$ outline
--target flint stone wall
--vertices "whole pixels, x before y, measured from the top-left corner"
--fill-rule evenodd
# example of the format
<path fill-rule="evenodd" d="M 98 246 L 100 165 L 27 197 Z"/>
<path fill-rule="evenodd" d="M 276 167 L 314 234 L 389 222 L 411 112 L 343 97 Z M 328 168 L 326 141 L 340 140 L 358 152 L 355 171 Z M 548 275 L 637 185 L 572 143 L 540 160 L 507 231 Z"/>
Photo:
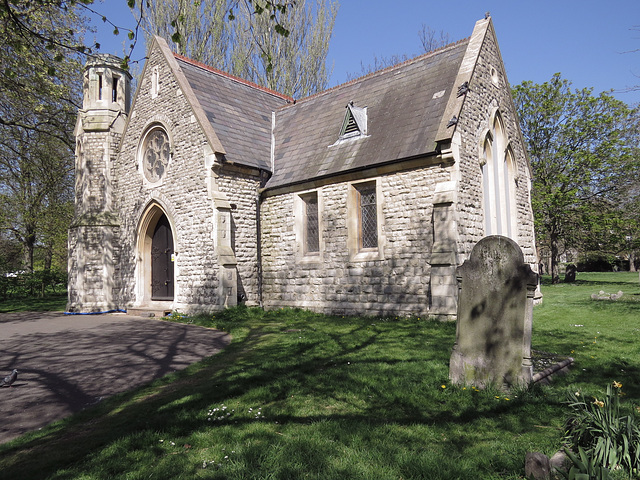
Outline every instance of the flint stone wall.
<path fill-rule="evenodd" d="M 257 302 L 257 279 L 255 201 L 259 180 L 251 171 L 244 172 L 235 168 L 231 173 L 225 166 L 215 174 L 212 187 L 211 173 L 205 165 L 207 140 L 195 118 L 192 109 L 158 49 L 154 49 L 146 67 L 148 71 L 157 66 L 159 85 L 157 97 L 151 94 L 151 76 L 145 76 L 140 84 L 124 141 L 116 165 L 116 200 L 121 221 L 120 243 L 122 247 L 119 302 L 130 307 L 139 300 L 136 290 L 139 275 L 136 270 L 138 230 L 145 208 L 156 202 L 167 214 L 175 237 L 175 291 L 174 308 L 184 311 L 220 309 L 220 272 L 214 238 L 215 207 L 209 192 L 210 188 L 219 189 L 235 207 L 232 213 L 238 269 L 243 290 L 253 302 Z M 139 143 L 145 131 L 152 123 L 159 123 L 165 127 L 171 137 L 172 155 L 161 181 L 155 185 L 145 182 L 139 168 L 137 154 Z"/>
<path fill-rule="evenodd" d="M 481 173 L 482 143 L 486 133 L 490 127 L 489 121 L 495 111 L 499 110 L 503 120 L 506 136 L 513 151 L 517 178 L 515 191 L 517 227 L 517 242 L 522 248 L 525 261 L 533 266 L 537 264 L 537 255 L 535 249 L 534 224 L 529 191 L 531 180 L 528 161 L 519 128 L 517 116 L 510 92 L 510 87 L 503 66 L 499 48 L 493 35 L 486 35 L 469 87 L 457 127 L 457 131 L 460 135 L 459 182 L 457 209 L 459 236 L 459 263 L 468 258 L 474 245 L 486 236 L 484 223 L 482 174 Z"/>

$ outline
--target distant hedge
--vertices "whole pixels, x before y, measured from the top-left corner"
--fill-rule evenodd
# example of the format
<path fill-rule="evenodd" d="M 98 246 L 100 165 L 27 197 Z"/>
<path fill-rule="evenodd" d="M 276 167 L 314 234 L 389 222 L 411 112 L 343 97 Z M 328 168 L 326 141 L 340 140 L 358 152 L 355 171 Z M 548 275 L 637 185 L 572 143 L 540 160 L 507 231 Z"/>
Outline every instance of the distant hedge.
<path fill-rule="evenodd" d="M 7 273 L 0 275 L 0 299 L 22 297 L 44 296 L 48 293 L 58 293 L 65 290 L 67 282 L 67 273 L 56 269 L 38 270 L 31 273 L 27 272 L 17 272 Z"/>
<path fill-rule="evenodd" d="M 585 272 L 600 272 L 623 271 L 629 271 L 629 261 L 620 258 L 612 254 L 597 252 L 588 252 L 580 255 L 577 264 L 578 271 Z"/>

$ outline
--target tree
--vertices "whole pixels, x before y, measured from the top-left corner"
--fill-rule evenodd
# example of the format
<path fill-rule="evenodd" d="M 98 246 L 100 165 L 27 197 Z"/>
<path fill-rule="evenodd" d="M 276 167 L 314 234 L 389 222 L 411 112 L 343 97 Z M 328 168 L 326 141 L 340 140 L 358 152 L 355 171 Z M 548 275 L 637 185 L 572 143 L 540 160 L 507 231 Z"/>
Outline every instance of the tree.
<path fill-rule="evenodd" d="M 39 43 L 47 46 L 48 49 L 57 51 L 56 61 L 62 60 L 64 52 L 90 55 L 99 51 L 100 43 L 87 45 L 74 29 L 59 28 L 58 20 L 69 15 L 83 14 L 99 18 L 113 27 L 113 34 L 125 33 L 130 41 L 128 54 L 123 55 L 123 68 L 128 68 L 131 54 L 137 42 L 140 23 L 145 17 L 148 0 L 123 0 L 136 15 L 138 23 L 133 30 L 120 27 L 112 22 L 108 16 L 101 15 L 92 8 L 96 0 L 1 0 L 0 5 L 0 32 L 5 39 L 9 39 L 15 49 L 27 48 Z M 295 4 L 296 0 L 229 0 L 226 13 L 230 20 L 234 18 L 234 11 L 241 7 L 249 9 L 259 15 L 266 14 L 276 33 L 285 36 L 289 36 L 289 30 L 280 23 L 280 16 L 286 14 L 288 8 Z M 184 19 L 184 13 L 179 13 L 168 20 L 172 27 L 171 36 L 172 40 L 178 43 L 182 42 L 182 33 L 179 27 Z M 190 1 L 196 8 L 204 2 L 200 0 Z M 41 22 L 42 17 L 50 18 L 52 22 Z M 54 63 L 47 65 L 50 71 L 56 68 Z"/>
<path fill-rule="evenodd" d="M 226 22 L 229 9 L 229 0 L 212 0 L 201 2 L 193 2 L 189 0 L 174 0 L 170 1 L 152 0 L 148 3 L 145 15 L 140 20 L 149 45 L 154 35 L 158 35 L 166 39 L 173 50 L 180 54 L 219 69 L 228 69 L 228 48 L 231 25 Z M 176 29 L 180 33 L 179 38 L 174 36 Z"/>
<path fill-rule="evenodd" d="M 274 26 L 272 15 L 264 15 L 257 2 L 241 2 L 225 0 L 212 0 L 204 2 L 193 2 L 189 0 L 150 0 L 142 24 L 146 35 L 159 35 L 168 40 L 172 48 L 181 54 L 285 94 L 295 97 L 302 97 L 325 89 L 328 83 L 329 72 L 326 66 L 326 59 L 331 35 L 337 12 L 337 3 L 325 0 L 315 0 L 312 5 L 304 0 L 298 0 L 280 13 L 279 24 Z M 232 21 L 224 22 L 230 11 Z M 175 29 L 179 34 L 179 38 L 171 34 Z"/>
<path fill-rule="evenodd" d="M 0 38 L 0 64 L 5 74 L 0 79 L 3 94 L 0 98 L 0 228 L 5 236 L 9 234 L 22 245 L 24 254 L 23 268 L 32 271 L 34 267 L 34 253 L 37 245 L 45 245 L 49 252 L 44 263 L 50 265 L 55 251 L 63 260 L 66 255 L 66 248 L 59 249 L 61 230 L 66 230 L 69 220 L 70 201 L 72 197 L 73 153 L 74 146 L 73 131 L 77 110 L 80 105 L 81 65 L 78 56 L 65 55 L 64 47 L 53 45 L 37 37 L 29 37 L 19 28 L 15 34 L 26 36 L 17 39 L 4 36 Z M 45 8 L 41 11 L 28 11 L 29 27 L 38 32 L 66 32 L 68 41 L 83 32 L 83 19 L 70 10 L 66 16 L 50 16 L 55 10 Z M 12 26 L 4 24 L 5 29 Z"/>
<path fill-rule="evenodd" d="M 326 65 L 329 43 L 338 9 L 338 4 L 329 0 L 315 0 L 313 6 L 309 6 L 305 0 L 298 0 L 281 19 L 283 26 L 290 31 L 290 35 L 282 36 L 270 26 L 269 20 L 265 15 L 252 20 L 247 10 L 233 27 L 238 41 L 232 53 L 232 73 L 249 80 L 295 98 L 304 97 L 326 89 L 330 73 Z"/>
<path fill-rule="evenodd" d="M 549 81 L 539 86 L 527 80 L 513 89 L 513 95 L 520 119 L 522 132 L 528 147 L 533 173 L 532 203 L 536 222 L 537 244 L 550 250 L 552 282 L 559 282 L 558 267 L 561 255 L 566 249 L 583 247 L 598 231 L 605 236 L 612 225 L 611 216 L 616 206 L 621 205 L 621 195 L 628 189 L 633 176 L 633 169 L 638 167 L 637 157 L 632 155 L 633 133 L 629 127 L 634 112 L 625 104 L 606 92 L 594 97 L 591 89 L 573 90 L 569 81 L 556 74 Z"/>
<path fill-rule="evenodd" d="M 0 146 L 0 226 L 22 245 L 24 254 L 23 268 L 34 271 L 34 253 L 37 244 L 45 248 L 45 267 L 50 268 L 54 255 L 58 256 L 58 264 L 63 265 L 66 259 L 66 241 L 62 240 L 70 221 L 73 203 L 70 198 L 72 194 L 73 154 L 63 142 L 50 136 L 33 131 L 16 129 L 7 135 Z"/>
<path fill-rule="evenodd" d="M 418 33 L 423 53 L 431 52 L 452 42 L 450 35 L 442 30 L 437 32 L 430 27 L 423 23 L 421 28 Z"/>

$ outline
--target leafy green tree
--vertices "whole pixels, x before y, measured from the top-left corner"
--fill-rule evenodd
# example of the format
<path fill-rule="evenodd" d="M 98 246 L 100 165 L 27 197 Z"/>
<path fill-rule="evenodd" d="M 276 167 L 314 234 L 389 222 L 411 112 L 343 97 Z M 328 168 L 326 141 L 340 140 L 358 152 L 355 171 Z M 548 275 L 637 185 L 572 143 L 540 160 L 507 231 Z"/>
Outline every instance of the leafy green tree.
<path fill-rule="evenodd" d="M 24 254 L 23 268 L 33 272 L 36 246 L 42 246 L 45 250 L 45 267 L 51 267 L 52 258 L 56 257 L 58 266 L 62 266 L 66 258 L 66 242 L 62 239 L 68 227 L 73 204 L 70 199 L 72 194 L 73 156 L 66 144 L 50 136 L 28 130 L 15 130 L 10 132 L 3 132 L 3 140 L 0 146 L 0 226 L 4 232 L 9 234 L 22 245 Z"/>
<path fill-rule="evenodd" d="M 34 256 L 37 246 L 46 246 L 45 266 L 49 266 L 55 254 L 60 264 L 66 255 L 66 249 L 60 240 L 60 232 L 66 230 L 69 219 L 67 213 L 73 190 L 73 131 L 78 108 L 80 104 L 81 70 L 80 57 L 69 55 L 70 49 L 29 34 L 9 22 L 1 26 L 21 37 L 0 36 L 0 64 L 5 74 L 0 77 L 0 87 L 3 93 L 0 97 L 0 228 L 5 236 L 10 235 L 22 245 L 24 256 L 23 268 L 32 271 L 34 267 Z M 53 15 L 57 10 L 56 2 L 48 2 L 41 10 L 24 8 L 17 23 L 28 21 L 29 29 L 39 32 L 61 32 L 57 40 L 73 43 L 75 36 L 83 33 L 84 19 L 71 10 L 65 16 Z M 8 11 L 5 2 L 0 16 Z"/>
<path fill-rule="evenodd" d="M 279 12 L 279 23 L 274 27 L 274 14 L 264 14 L 265 2 L 241 2 L 226 0 L 213 0 L 198 2 L 187 0 L 150 0 L 142 24 L 147 35 L 158 35 L 167 39 L 174 50 L 181 54 L 285 94 L 295 97 L 303 97 L 325 89 L 328 83 L 329 72 L 326 65 L 329 42 L 338 8 L 337 3 L 325 0 L 298 0 Z M 224 22 L 230 16 L 232 21 Z"/>
<path fill-rule="evenodd" d="M 594 96 L 591 89 L 572 90 L 570 82 L 556 73 L 550 81 L 540 85 L 527 81 L 513 88 L 513 95 L 520 119 L 522 132 L 526 141 L 533 171 L 532 201 L 536 224 L 537 244 L 550 250 L 552 282 L 559 282 L 558 267 L 561 255 L 567 249 L 582 249 L 598 232 L 603 236 L 609 235 L 614 224 L 615 210 L 621 203 L 623 193 L 627 191 L 634 178 L 633 171 L 637 176 L 638 160 L 633 154 L 634 130 L 629 128 L 634 112 L 623 102 L 615 99 L 609 92 Z"/>

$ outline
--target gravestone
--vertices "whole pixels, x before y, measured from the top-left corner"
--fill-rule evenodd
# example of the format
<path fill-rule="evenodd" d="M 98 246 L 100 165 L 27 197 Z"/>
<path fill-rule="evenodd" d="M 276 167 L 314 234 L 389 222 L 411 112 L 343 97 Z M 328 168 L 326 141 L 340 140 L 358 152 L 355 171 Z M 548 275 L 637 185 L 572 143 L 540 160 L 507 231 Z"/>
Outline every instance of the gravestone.
<path fill-rule="evenodd" d="M 567 283 L 572 283 L 576 281 L 576 276 L 577 268 L 574 264 L 569 264 L 566 266 L 564 282 Z"/>
<path fill-rule="evenodd" d="M 490 385 L 501 387 L 530 383 L 532 378 L 531 338 L 533 299 L 539 277 L 525 261 L 520 247 L 511 239 L 501 236 L 488 236 L 474 246 L 469 259 L 457 269 L 459 291 L 456 340 L 450 360 L 450 378 L 453 384 L 469 384 L 481 388 Z"/>

